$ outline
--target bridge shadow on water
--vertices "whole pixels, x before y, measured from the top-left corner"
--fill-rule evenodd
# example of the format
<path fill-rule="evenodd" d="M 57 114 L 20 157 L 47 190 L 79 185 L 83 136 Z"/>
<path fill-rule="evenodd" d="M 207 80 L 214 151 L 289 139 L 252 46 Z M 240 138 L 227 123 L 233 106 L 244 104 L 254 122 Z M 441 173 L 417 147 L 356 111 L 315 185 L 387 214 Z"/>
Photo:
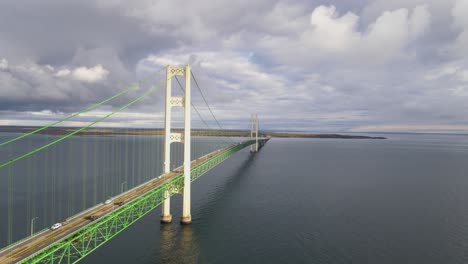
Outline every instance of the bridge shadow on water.
<path fill-rule="evenodd" d="M 227 170 L 221 171 L 222 167 L 213 169 L 214 170 L 208 173 L 217 174 L 223 173 L 228 174 L 215 183 L 211 183 L 210 185 L 212 192 L 207 192 L 202 194 L 201 201 L 197 205 L 197 210 L 192 213 L 192 220 L 197 224 L 205 224 L 207 219 L 211 219 L 213 215 L 219 213 L 218 209 L 226 202 L 230 200 L 232 195 L 238 193 L 241 188 L 241 184 L 245 178 L 249 175 L 250 168 L 254 165 L 257 153 L 252 153 L 248 152 L 248 157 L 235 167 Z M 216 175 L 205 175 L 208 177 L 216 177 Z M 225 162 L 236 162 L 233 160 L 228 160 Z"/>
<path fill-rule="evenodd" d="M 199 195 L 206 196 L 199 202 L 192 200 L 195 203 L 192 209 L 194 214 L 192 221 L 192 225 L 178 225 L 177 220 L 172 224 L 160 226 L 160 254 L 159 256 L 161 263 L 200 263 L 200 255 L 201 249 L 200 242 L 197 238 L 197 233 L 202 232 L 203 227 L 210 224 L 209 220 L 215 215 L 220 213 L 218 209 L 229 199 L 231 193 L 237 193 L 243 180 L 248 174 L 249 169 L 254 163 L 256 156 L 254 153 L 248 153 L 249 156 L 238 165 L 234 167 L 234 171 L 228 170 L 224 170 L 225 176 L 214 182 L 209 182 L 208 186 L 215 189 L 209 193 L 203 192 Z M 222 167 L 209 172 L 212 175 L 206 175 L 203 177 L 217 177 L 212 174 L 219 174 L 224 172 Z"/>

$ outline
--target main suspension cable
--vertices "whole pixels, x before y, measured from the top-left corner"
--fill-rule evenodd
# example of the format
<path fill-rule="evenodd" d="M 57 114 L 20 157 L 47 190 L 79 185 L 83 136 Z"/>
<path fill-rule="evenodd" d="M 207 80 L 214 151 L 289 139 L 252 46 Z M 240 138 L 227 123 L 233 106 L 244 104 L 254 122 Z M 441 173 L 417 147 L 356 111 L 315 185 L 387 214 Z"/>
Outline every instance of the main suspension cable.
<path fill-rule="evenodd" d="M 224 130 L 221 125 L 220 123 L 215 116 L 203 93 L 192 71 L 191 72 L 191 76 L 193 79 L 200 93 L 212 116 L 218 126 L 221 130 Z M 230 138 L 228 137 L 229 140 L 233 143 L 235 142 Z"/>
<path fill-rule="evenodd" d="M 96 124 L 129 107 L 139 101 L 143 99 L 149 95 L 157 90 L 161 86 L 154 86 L 154 87 L 139 97 L 103 117 L 97 119 L 91 123 L 70 133 L 55 140 L 49 143 L 35 149 L 29 152 L 4 163 L 0 164 L 0 169 L 14 163 L 22 159 L 32 155 L 38 152 L 58 143 Z"/>
<path fill-rule="evenodd" d="M 191 104 L 191 105 L 194 109 L 197 114 L 201 120 L 206 126 L 209 130 L 213 130 L 212 129 L 208 124 L 207 122 L 202 116 L 199 112 L 198 110 L 193 103 L 192 101 Z M 175 78 L 179 86 L 179 87 L 184 94 L 185 92 L 185 91 L 182 86 L 180 82 L 177 77 L 176 75 Z M 228 144 L 228 145 L 234 141 L 230 140 L 231 142 L 223 140 L 222 139 L 223 144 Z"/>
<path fill-rule="evenodd" d="M 150 79 L 153 75 L 162 71 L 163 69 L 155 72 L 141 80 L 131 85 L 126 89 L 102 101 L 92 105 L 88 107 L 77 112 L 67 116 L 55 122 L 46 125 L 32 131 L 19 136 L 1 143 L 0 142 L 0 147 L 5 146 L 9 144 L 17 141 L 21 139 L 37 133 L 46 129 L 64 122 L 72 118 L 81 114 L 92 110 L 100 106 L 121 96 L 139 87 L 139 85 L 145 82 Z"/>

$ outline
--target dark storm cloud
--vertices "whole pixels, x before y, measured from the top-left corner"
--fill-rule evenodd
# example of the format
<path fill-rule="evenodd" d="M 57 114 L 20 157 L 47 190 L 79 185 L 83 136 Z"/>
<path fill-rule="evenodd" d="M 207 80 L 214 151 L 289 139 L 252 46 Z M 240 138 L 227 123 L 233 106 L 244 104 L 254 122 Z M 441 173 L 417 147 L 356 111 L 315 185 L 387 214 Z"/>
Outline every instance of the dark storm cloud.
<path fill-rule="evenodd" d="M 61 1 L 57 0 L 37 1 L 1 1 L 0 6 L 0 30 L 3 40 L 0 44 L 0 52 L 12 60 L 19 59 L 33 59 L 40 64 L 61 65 L 67 65 L 75 56 L 77 49 L 87 50 L 102 49 L 112 50 L 126 63 L 131 67 L 133 63 L 149 52 L 154 52 L 171 46 L 175 42 L 170 36 L 163 38 L 147 34 L 139 21 L 130 17 L 123 16 L 113 8 L 104 9 L 99 7 L 92 1 Z"/>
<path fill-rule="evenodd" d="M 52 1 L 1 1 L 0 6 L 0 59 L 7 59 L 9 67 L 0 71 L 1 88 L 0 110 L 31 111 L 39 111 L 47 109 L 68 112 L 75 111 L 115 93 L 136 80 L 134 66 L 137 61 L 148 54 L 171 46 L 175 42 L 169 37 L 162 38 L 145 32 L 142 25 L 136 20 L 118 13 L 112 8 L 106 9 L 98 8 L 97 4 L 90 1 L 80 1 L 68 2 Z M 103 82 L 85 82 L 71 78 L 61 78 L 56 76 L 58 71 L 65 69 L 72 70 L 79 67 L 91 68 L 101 64 L 110 73 Z"/>

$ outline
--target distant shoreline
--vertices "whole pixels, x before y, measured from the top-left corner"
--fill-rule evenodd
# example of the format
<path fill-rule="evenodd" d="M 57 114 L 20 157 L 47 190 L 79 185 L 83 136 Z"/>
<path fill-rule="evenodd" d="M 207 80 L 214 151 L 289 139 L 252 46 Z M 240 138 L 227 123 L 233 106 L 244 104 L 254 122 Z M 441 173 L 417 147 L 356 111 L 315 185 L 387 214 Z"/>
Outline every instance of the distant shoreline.
<path fill-rule="evenodd" d="M 332 134 L 325 134 L 299 133 L 277 132 L 266 132 L 267 135 L 272 137 L 283 138 L 319 138 L 350 139 L 386 139 L 386 137 L 377 136 L 377 137 L 368 136 L 354 135 Z"/>
<path fill-rule="evenodd" d="M 76 136 L 103 136 L 126 135 L 145 135 L 150 136 L 159 135 L 163 135 L 164 129 L 113 128 L 90 128 L 76 134 Z M 345 139 L 385 139 L 387 138 L 378 136 L 378 137 L 355 135 L 329 134 L 306 133 L 284 132 L 264 132 L 260 131 L 258 135 L 262 137 L 285 138 L 300 138 Z M 209 136 L 232 137 L 246 137 L 250 135 L 250 131 L 242 130 L 208 130 L 192 129 L 192 136 Z M 78 128 L 70 127 L 52 127 L 39 132 L 37 134 L 42 134 L 60 136 L 68 134 L 76 130 Z M 28 133 L 39 128 L 40 127 L 4 126 L 0 126 L 0 132 L 19 133 Z M 182 130 L 173 129 L 173 132 L 182 132 Z"/>

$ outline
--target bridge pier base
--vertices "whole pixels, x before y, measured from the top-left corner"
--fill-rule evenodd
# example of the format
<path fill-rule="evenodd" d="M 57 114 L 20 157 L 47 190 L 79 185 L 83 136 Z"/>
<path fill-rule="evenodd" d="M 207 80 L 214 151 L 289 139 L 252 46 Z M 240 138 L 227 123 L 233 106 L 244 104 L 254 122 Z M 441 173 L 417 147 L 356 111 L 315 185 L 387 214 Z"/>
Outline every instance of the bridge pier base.
<path fill-rule="evenodd" d="M 161 218 L 161 223 L 166 224 L 171 223 L 172 221 L 172 215 L 170 214 L 168 215 L 162 215 Z"/>
<path fill-rule="evenodd" d="M 183 194 L 182 192 L 183 198 L 183 206 L 182 211 L 181 224 L 186 225 L 190 224 L 191 222 L 191 187 L 190 182 L 191 184 L 190 171 L 190 167 L 188 166 L 184 166 L 185 172 L 184 185 Z M 191 152 L 187 152 L 185 153 L 189 153 Z M 188 176 L 187 178 L 187 174 L 188 172 Z"/>
<path fill-rule="evenodd" d="M 186 216 L 184 217 L 185 216 L 181 217 L 181 224 L 183 225 L 187 225 L 191 224 L 191 216 Z"/>
<path fill-rule="evenodd" d="M 162 205 L 161 222 L 162 223 L 171 223 L 172 221 L 172 216 L 170 212 L 170 196 L 169 191 L 165 190 L 164 195 L 165 199 Z"/>

